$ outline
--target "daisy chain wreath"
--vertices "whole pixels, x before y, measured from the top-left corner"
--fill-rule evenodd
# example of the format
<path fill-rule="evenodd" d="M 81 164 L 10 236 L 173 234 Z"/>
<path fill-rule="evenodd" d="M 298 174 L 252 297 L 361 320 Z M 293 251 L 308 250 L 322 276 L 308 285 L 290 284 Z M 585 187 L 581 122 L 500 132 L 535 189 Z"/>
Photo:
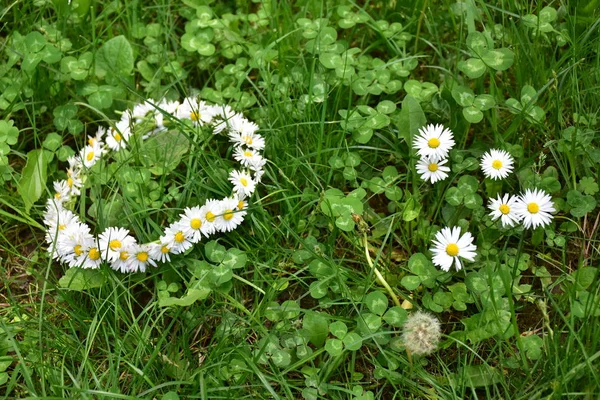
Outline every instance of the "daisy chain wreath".
<path fill-rule="evenodd" d="M 210 105 L 193 97 L 187 97 L 183 102 L 171 101 L 156 102 L 149 100 L 123 113 L 121 119 L 112 126 L 99 128 L 95 136 L 89 137 L 88 144 L 76 155 L 68 159 L 67 179 L 54 182 L 55 195 L 47 201 L 44 222 L 46 226 L 46 240 L 53 258 L 71 267 L 94 269 L 106 262 L 115 270 L 123 272 L 144 272 L 150 266 L 156 266 L 160 262 L 170 261 L 171 255 L 185 252 L 196 243 L 219 232 L 230 232 L 242 223 L 247 212 L 247 200 L 260 182 L 266 160 L 260 155 L 265 145 L 264 138 L 257 134 L 258 126 L 226 105 Z M 171 120 L 188 120 L 196 127 L 207 127 L 216 135 L 226 135 L 233 146 L 233 157 L 240 168 L 230 171 L 228 179 L 233 186 L 231 195 L 222 199 L 209 199 L 203 204 L 185 208 L 176 221 L 164 229 L 162 236 L 153 242 L 141 243 L 124 228 L 109 227 L 98 235 L 70 209 L 82 190 L 90 168 L 109 153 L 125 150 L 138 134 L 140 123 L 150 121 L 150 129 L 141 129 L 141 140 L 168 130 L 166 121 Z"/>

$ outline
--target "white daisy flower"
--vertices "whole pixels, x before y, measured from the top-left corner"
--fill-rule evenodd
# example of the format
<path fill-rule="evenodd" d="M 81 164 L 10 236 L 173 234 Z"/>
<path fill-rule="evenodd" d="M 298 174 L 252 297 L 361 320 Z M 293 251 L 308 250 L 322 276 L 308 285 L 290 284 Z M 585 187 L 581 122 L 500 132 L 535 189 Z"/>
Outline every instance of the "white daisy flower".
<path fill-rule="evenodd" d="M 202 228 L 204 236 L 208 236 L 214 234 L 217 230 L 217 223 L 216 225 L 217 216 L 222 213 L 222 205 L 220 200 L 212 199 L 208 199 L 205 204 L 205 205 L 201 207 L 201 213 L 203 224 Z"/>
<path fill-rule="evenodd" d="M 425 127 L 420 128 L 418 136 L 414 139 L 413 148 L 417 149 L 420 157 L 436 157 L 440 159 L 446 158 L 455 143 L 452 132 L 440 124 L 436 125 L 430 124 Z"/>
<path fill-rule="evenodd" d="M 214 107 L 215 116 L 220 121 L 213 125 L 213 133 L 217 135 L 229 127 L 228 121 L 234 118 L 237 113 L 228 105 Z"/>
<path fill-rule="evenodd" d="M 78 174 L 74 174 L 69 168 L 67 171 L 68 178 L 66 180 L 67 185 L 69 188 L 69 194 L 68 192 L 69 197 L 73 196 L 77 196 L 81 194 L 80 190 L 82 186 L 82 181 Z"/>
<path fill-rule="evenodd" d="M 491 211 L 490 215 L 494 221 L 501 219 L 502 225 L 505 226 L 512 227 L 521 221 L 522 215 L 515 213 L 515 206 L 519 201 L 516 196 L 510 196 L 508 193 L 503 196 L 499 195 L 496 199 L 490 199 L 488 207 Z"/>
<path fill-rule="evenodd" d="M 46 218 L 44 221 L 48 227 L 45 236 L 45 241 L 49 244 L 48 249 L 54 259 L 58 259 L 63 253 L 59 245 L 65 234 L 65 232 L 70 232 L 77 226 L 81 224 L 77 216 L 69 210 L 61 209 L 54 215 L 54 219 Z"/>
<path fill-rule="evenodd" d="M 90 234 L 90 229 L 87 225 L 80 223 L 75 223 L 67 227 L 57 243 L 57 249 L 61 256 L 61 260 L 66 263 L 71 267 L 77 266 L 83 262 L 83 259 L 87 253 L 95 244 L 95 238 Z"/>
<path fill-rule="evenodd" d="M 493 149 L 483 155 L 480 164 L 483 172 L 486 177 L 496 180 L 505 178 L 512 172 L 514 160 L 510 154 L 503 150 Z"/>
<path fill-rule="evenodd" d="M 94 246 L 89 249 L 88 251 L 81 255 L 77 261 L 77 266 L 81 268 L 88 269 L 95 269 L 99 268 L 99 267 L 103 260 L 102 261 L 100 250 Z"/>
<path fill-rule="evenodd" d="M 187 119 L 192 121 L 195 126 L 204 125 L 211 122 L 214 116 L 214 110 L 203 101 L 199 101 L 196 97 L 187 97 L 177 109 L 176 116 L 180 119 Z"/>
<path fill-rule="evenodd" d="M 127 272 L 145 272 L 147 267 L 150 266 L 156 267 L 157 265 L 155 260 L 150 257 L 150 246 L 147 244 L 134 244 L 131 249 L 129 258 L 128 263 L 128 268 Z"/>
<path fill-rule="evenodd" d="M 105 131 L 99 128 L 94 136 L 88 136 L 88 144 L 89 146 L 98 147 L 102 147 L 103 143 L 102 141 Z"/>
<path fill-rule="evenodd" d="M 221 201 L 221 205 L 222 211 L 217 217 L 215 221 L 217 228 L 220 232 L 229 232 L 233 230 L 243 222 L 243 217 L 241 213 L 237 212 L 238 200 L 231 198 L 226 198 Z"/>
<path fill-rule="evenodd" d="M 243 195 L 238 194 L 235 198 L 236 198 L 237 202 L 238 202 L 236 208 L 236 213 L 240 215 L 241 217 L 245 217 L 247 213 L 248 202 L 247 201 Z"/>
<path fill-rule="evenodd" d="M 234 186 L 233 191 L 236 193 L 242 193 L 247 196 L 249 196 L 255 191 L 256 184 L 250 175 L 241 171 L 233 170 L 230 174 L 228 179 Z"/>
<path fill-rule="evenodd" d="M 126 148 L 128 142 L 131 136 L 131 127 L 127 121 L 119 121 L 114 127 L 110 127 L 107 132 L 106 143 L 109 148 L 114 151 L 119 151 Z"/>
<path fill-rule="evenodd" d="M 99 237 L 99 246 L 103 258 L 110 262 L 115 262 L 121 257 L 121 251 L 124 251 L 137 242 L 135 238 L 129 235 L 129 231 L 127 229 L 121 228 L 110 227 L 103 232 Z"/>
<path fill-rule="evenodd" d="M 110 263 L 111 268 L 114 270 L 119 271 L 124 273 L 129 271 L 129 259 L 134 247 L 138 244 L 134 241 L 135 242 L 128 243 L 127 245 L 123 246 L 119 249 L 119 257 Z"/>
<path fill-rule="evenodd" d="M 80 173 L 82 168 L 82 164 L 81 160 L 78 156 L 74 155 L 68 158 L 67 161 L 69 165 L 69 167 L 67 170 L 70 177 L 71 175 L 72 174 L 78 176 Z"/>
<path fill-rule="evenodd" d="M 473 244 L 473 236 L 468 231 L 460 237 L 460 227 L 449 228 L 445 227 L 437 233 L 433 242 L 434 246 L 431 250 L 434 255 L 432 260 L 434 264 L 440 267 L 444 271 L 448 272 L 454 262 L 457 271 L 462 268 L 460 257 L 474 262 L 475 253 L 477 246 Z"/>
<path fill-rule="evenodd" d="M 180 216 L 180 226 L 184 229 L 184 233 L 189 239 L 192 243 L 197 243 L 201 240 L 202 234 L 203 218 L 204 216 L 200 206 L 196 206 L 191 208 L 185 208 L 183 215 Z"/>
<path fill-rule="evenodd" d="M 153 105 L 156 101 L 149 99 L 143 103 L 135 105 L 132 111 L 130 111 L 130 118 L 134 119 L 136 122 L 140 122 L 150 112 L 154 113 L 155 109 Z"/>
<path fill-rule="evenodd" d="M 165 243 L 170 249 L 173 254 L 179 254 L 184 252 L 193 246 L 193 244 L 188 236 L 184 233 L 186 227 L 182 225 L 180 221 L 172 223 L 169 227 L 165 229 L 165 234 L 160 239 L 161 243 Z"/>
<path fill-rule="evenodd" d="M 444 165 L 449 160 L 445 159 L 440 160 L 436 158 L 424 157 L 417 162 L 416 168 L 420 176 L 425 182 L 430 181 L 432 184 L 438 181 L 441 181 L 447 178 L 450 168 Z"/>
<path fill-rule="evenodd" d="M 235 149 L 233 156 L 235 160 L 239 161 L 241 165 L 252 168 L 254 166 L 258 167 L 263 159 L 258 152 L 251 149 L 244 149 L 240 147 Z"/>
<path fill-rule="evenodd" d="M 240 113 L 236 113 L 227 120 L 227 122 L 229 129 L 230 133 L 235 133 L 239 134 L 251 128 L 245 126 L 247 122 L 250 122 Z"/>
<path fill-rule="evenodd" d="M 157 243 L 149 243 L 149 257 L 160 262 L 170 262 L 170 254 L 171 250 L 169 246 L 164 243 L 161 242 Z"/>
<path fill-rule="evenodd" d="M 57 181 L 53 182 L 53 187 L 55 192 L 54 197 L 55 200 L 60 203 L 69 200 L 71 189 L 68 184 L 67 180 L 60 180 L 62 181 Z"/>
<path fill-rule="evenodd" d="M 102 155 L 103 150 L 102 150 L 101 146 L 96 143 L 95 145 L 88 145 L 81 149 L 79 154 L 83 164 L 86 168 L 90 168 L 99 160 Z"/>
<path fill-rule="evenodd" d="M 540 226 L 542 227 L 548 225 L 554 217 L 550 214 L 556 211 L 551 198 L 545 191 L 536 189 L 533 190 L 527 189 L 524 194 L 519 195 L 519 200 L 514 206 L 514 212 L 522 218 L 523 227 L 528 228 L 533 227 L 534 229 Z"/>
<path fill-rule="evenodd" d="M 236 146 L 246 146 L 258 151 L 264 149 L 265 142 L 264 138 L 259 135 L 255 133 L 241 132 L 231 132 L 229 135 L 230 141 Z"/>

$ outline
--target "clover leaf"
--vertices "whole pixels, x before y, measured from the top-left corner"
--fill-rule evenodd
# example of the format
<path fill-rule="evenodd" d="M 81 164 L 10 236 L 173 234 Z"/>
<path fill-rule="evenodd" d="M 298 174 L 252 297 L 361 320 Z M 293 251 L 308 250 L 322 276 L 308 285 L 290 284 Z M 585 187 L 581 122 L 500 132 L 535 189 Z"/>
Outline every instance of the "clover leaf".
<path fill-rule="evenodd" d="M 482 33 L 476 31 L 470 33 L 467 37 L 467 45 L 471 51 L 472 58 L 458 62 L 458 69 L 472 79 L 480 78 L 488 68 L 497 71 L 503 71 L 511 67 L 514 61 L 514 53 L 510 50 L 505 48 L 493 49 L 493 40 Z"/>
<path fill-rule="evenodd" d="M 576 190 L 570 190 L 567 194 L 567 203 L 572 207 L 570 211 L 571 215 L 575 217 L 582 217 L 591 212 L 596 208 L 597 204 L 596 200 L 590 195 L 585 195 L 580 192 Z"/>
<path fill-rule="evenodd" d="M 545 118 L 545 111 L 540 107 L 535 105 L 535 101 L 537 97 L 537 92 L 531 85 L 525 85 L 521 90 L 521 95 L 520 100 L 509 98 L 506 102 L 510 112 L 514 114 L 518 114 L 525 113 L 526 116 L 537 122 L 542 122 Z"/>
<path fill-rule="evenodd" d="M 470 88 L 464 86 L 456 85 L 452 90 L 452 96 L 459 105 L 463 107 L 463 115 L 468 122 L 475 123 L 479 123 L 483 118 L 483 112 L 491 108 L 495 105 L 495 100 L 491 95 L 483 94 L 476 96 Z"/>

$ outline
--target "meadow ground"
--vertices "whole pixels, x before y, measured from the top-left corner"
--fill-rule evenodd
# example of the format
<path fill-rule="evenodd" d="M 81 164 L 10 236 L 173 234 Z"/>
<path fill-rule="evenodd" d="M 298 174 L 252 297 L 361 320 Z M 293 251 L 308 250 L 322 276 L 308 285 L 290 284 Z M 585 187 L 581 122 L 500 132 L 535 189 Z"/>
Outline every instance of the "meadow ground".
<path fill-rule="evenodd" d="M 600 397 L 600 346 L 599 214 L 600 6 L 599 0 L 565 1 L 306 1 L 30 0 L 0 5 L 0 175 L 4 181 L 0 194 L 0 398 L 165 399 L 193 398 L 386 399 L 595 399 Z M 237 175 L 234 192 L 248 191 L 247 203 L 234 202 L 233 209 L 247 212 L 241 225 L 227 233 L 205 229 L 229 230 L 242 212 L 227 213 L 227 202 L 211 203 L 222 212 L 194 228 L 194 219 L 183 219 L 186 208 L 233 195 L 228 177 L 235 167 L 257 184 L 255 190 Z M 111 227 L 123 227 L 141 243 L 159 243 L 158 247 L 124 247 L 108 265 L 94 237 Z M 45 207 L 50 198 L 78 216 L 70 249 Z M 147 108 L 94 143 L 99 126 L 110 127 L 148 99 Z M 147 264 L 161 255 L 150 251 L 169 244 L 170 261 Z M 452 132 L 444 135 L 427 124 L 440 124 Z M 211 134 L 219 125 L 233 136 Z M 242 120 L 241 114 L 258 125 L 258 132 Z M 45 238 L 45 222 L 57 229 Z M 185 110 L 183 98 L 196 105 Z M 439 236 L 453 227 L 456 235 Z"/>

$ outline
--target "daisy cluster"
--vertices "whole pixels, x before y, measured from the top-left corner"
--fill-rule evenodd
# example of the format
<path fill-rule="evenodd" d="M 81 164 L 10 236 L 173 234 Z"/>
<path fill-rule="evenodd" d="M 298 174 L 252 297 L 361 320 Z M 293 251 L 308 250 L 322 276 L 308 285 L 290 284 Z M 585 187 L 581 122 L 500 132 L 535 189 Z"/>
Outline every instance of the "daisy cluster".
<path fill-rule="evenodd" d="M 525 229 L 547 226 L 552 221 L 552 213 L 556 211 L 551 198 L 545 191 L 536 189 L 532 190 L 528 189 L 520 195 L 500 194 L 489 202 L 490 215 L 494 221 L 499 219 L 504 227 L 512 227 L 521 222 Z M 453 147 L 455 143 L 452 132 L 440 124 L 436 125 L 430 124 L 420 129 L 413 145 L 421 159 L 417 162 L 417 169 L 423 180 L 433 183 L 446 179 L 450 170 L 446 165 L 449 152 Z M 445 271 L 449 270 L 454 262 L 456 270 L 462 269 L 460 257 L 473 262 L 476 254 L 476 247 L 473 243 L 474 238 L 469 231 L 460 236 L 460 227 L 449 228 L 447 227 L 440 230 L 433 241 L 433 263 Z M 504 150 L 492 149 L 483 155 L 480 161 L 480 166 L 485 177 L 495 180 L 505 179 L 514 169 L 514 160 L 510 154 Z"/>
<path fill-rule="evenodd" d="M 266 162 L 261 153 L 265 145 L 265 139 L 256 132 L 260 127 L 226 105 L 211 105 L 190 96 L 182 102 L 172 101 L 157 102 L 150 100 L 138 105 L 123 114 L 121 120 L 109 127 L 100 127 L 95 135 L 89 138 L 87 145 L 76 155 L 68 159 L 67 179 L 54 182 L 55 195 L 47 201 L 44 221 L 46 228 L 46 240 L 53 258 L 72 267 L 97 268 L 105 261 L 114 269 L 123 272 L 144 272 L 150 266 L 155 266 L 160 262 L 170 261 L 171 255 L 183 253 L 201 240 L 219 232 L 230 232 L 241 224 L 247 212 L 247 200 L 261 180 Z M 189 120 L 194 126 L 211 128 L 214 134 L 226 135 L 233 146 L 233 157 L 240 167 L 231 171 L 228 178 L 233 187 L 231 196 L 221 199 L 209 199 L 202 205 L 185 208 L 176 221 L 168 226 L 158 240 L 147 243 L 140 243 L 125 228 L 109 227 L 97 236 L 68 206 L 82 192 L 89 169 L 104 156 L 127 149 L 136 127 L 143 121 L 150 121 L 151 129 L 141 137 L 145 139 L 159 132 L 167 131 L 170 121 Z"/>

